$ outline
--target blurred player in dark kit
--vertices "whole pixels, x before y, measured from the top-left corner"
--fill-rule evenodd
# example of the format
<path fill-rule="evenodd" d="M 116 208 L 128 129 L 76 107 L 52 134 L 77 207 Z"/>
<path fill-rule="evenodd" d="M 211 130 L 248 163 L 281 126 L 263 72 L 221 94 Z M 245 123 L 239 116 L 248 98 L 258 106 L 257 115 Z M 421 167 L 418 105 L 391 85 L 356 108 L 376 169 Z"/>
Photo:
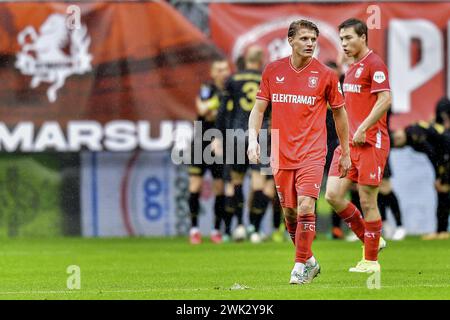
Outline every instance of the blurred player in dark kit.
<path fill-rule="evenodd" d="M 210 236 L 212 242 L 219 243 L 223 240 L 220 231 L 220 225 L 224 215 L 225 201 L 223 175 L 223 164 L 205 164 L 203 157 L 203 153 L 206 148 L 211 148 L 209 141 L 203 141 L 203 133 L 215 127 L 215 123 L 223 93 L 225 82 L 230 74 L 230 67 L 226 59 L 220 59 L 212 62 L 210 73 L 212 81 L 202 84 L 200 90 L 199 94 L 196 99 L 196 106 L 198 114 L 197 121 L 201 123 L 202 127 L 201 132 L 194 132 L 194 140 L 191 149 L 191 164 L 189 168 L 189 205 L 191 216 L 190 243 L 194 244 L 198 244 L 202 242 L 200 231 L 198 225 L 198 217 L 200 209 L 200 196 L 203 180 L 203 176 L 207 170 L 210 170 L 214 180 L 213 186 L 215 197 L 214 213 L 215 217 L 214 226 Z M 196 164 L 195 157 L 196 159 L 195 151 L 201 151 L 201 162 Z M 195 150 L 195 140 L 202 145 L 201 150 Z"/>

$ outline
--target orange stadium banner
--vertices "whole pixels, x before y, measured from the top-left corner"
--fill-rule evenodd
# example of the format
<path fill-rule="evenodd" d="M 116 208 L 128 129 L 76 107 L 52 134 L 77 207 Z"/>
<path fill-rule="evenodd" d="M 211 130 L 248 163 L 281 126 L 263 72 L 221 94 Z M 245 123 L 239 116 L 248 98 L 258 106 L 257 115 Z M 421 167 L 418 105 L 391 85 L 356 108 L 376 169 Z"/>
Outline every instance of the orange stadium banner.
<path fill-rule="evenodd" d="M 210 5 L 210 24 L 212 40 L 235 61 L 249 45 L 256 43 L 266 48 L 266 56 L 268 62 L 290 54 L 290 48 L 287 42 L 287 30 L 290 22 L 296 19 L 305 18 L 316 22 L 320 30 L 319 45 L 316 53 L 322 62 L 331 60 L 336 61 L 341 51 L 337 26 L 347 18 L 355 17 L 367 22 L 369 29 L 369 46 L 387 62 L 390 74 L 390 80 L 393 96 L 391 127 L 395 129 L 419 120 L 428 120 L 433 116 L 437 101 L 444 95 L 450 96 L 450 4 L 446 1 L 441 2 L 363 3 L 314 3 L 242 5 L 238 4 L 215 3 Z"/>
<path fill-rule="evenodd" d="M 195 96 L 201 83 L 208 78 L 210 61 L 219 55 L 217 49 L 204 35 L 176 10 L 166 2 L 102 2 L 69 4 L 60 2 L 30 3 L 9 3 L 0 3 L 0 145 L 2 151 L 41 151 L 51 149 L 58 151 L 101 150 L 129 150 L 140 146 L 136 141 L 140 135 L 158 134 L 161 121 L 192 120 L 195 116 Z M 132 142 L 122 148 L 106 148 L 103 141 L 108 134 L 113 140 L 127 140 Z M 137 122 L 145 122 L 143 128 L 150 132 L 138 133 Z"/>

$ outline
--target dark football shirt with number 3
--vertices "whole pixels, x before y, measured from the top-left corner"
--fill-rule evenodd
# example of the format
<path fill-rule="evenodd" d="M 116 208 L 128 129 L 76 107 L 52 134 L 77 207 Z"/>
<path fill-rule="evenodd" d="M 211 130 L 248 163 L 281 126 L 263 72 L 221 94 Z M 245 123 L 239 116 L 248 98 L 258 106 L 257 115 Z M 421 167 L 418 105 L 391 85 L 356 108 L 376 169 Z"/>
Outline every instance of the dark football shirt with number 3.
<path fill-rule="evenodd" d="M 244 70 L 236 73 L 227 80 L 225 87 L 225 91 L 218 114 L 216 124 L 219 129 L 223 131 L 226 129 L 239 129 L 248 130 L 248 122 L 250 113 L 255 103 L 256 97 L 259 90 L 259 86 L 261 79 L 261 72 L 256 70 Z M 268 128 L 270 111 L 269 108 L 265 112 L 262 126 L 263 130 Z M 227 107 L 227 103 L 231 98 L 233 107 L 231 110 Z"/>

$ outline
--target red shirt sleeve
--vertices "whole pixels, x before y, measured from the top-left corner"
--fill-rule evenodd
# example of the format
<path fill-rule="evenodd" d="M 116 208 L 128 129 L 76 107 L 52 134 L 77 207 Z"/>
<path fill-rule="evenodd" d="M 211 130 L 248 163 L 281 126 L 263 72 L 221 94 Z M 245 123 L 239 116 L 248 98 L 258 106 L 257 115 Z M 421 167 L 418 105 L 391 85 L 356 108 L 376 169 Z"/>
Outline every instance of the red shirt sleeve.
<path fill-rule="evenodd" d="M 376 60 L 371 64 L 370 68 L 371 86 L 371 93 L 383 91 L 389 91 L 390 89 L 389 81 L 388 76 L 388 71 L 386 65 L 380 60 Z"/>
<path fill-rule="evenodd" d="M 262 78 L 260 83 L 260 87 L 258 92 L 256 96 L 257 99 L 263 99 L 261 100 L 271 101 L 270 87 L 269 80 L 269 72 L 267 67 L 266 67 L 262 74 Z"/>
<path fill-rule="evenodd" d="M 332 71 L 330 71 L 329 76 L 327 95 L 327 100 L 331 108 L 338 108 L 343 107 L 345 103 L 344 99 L 342 95 L 342 91 L 340 83 L 338 78 L 336 74 Z"/>

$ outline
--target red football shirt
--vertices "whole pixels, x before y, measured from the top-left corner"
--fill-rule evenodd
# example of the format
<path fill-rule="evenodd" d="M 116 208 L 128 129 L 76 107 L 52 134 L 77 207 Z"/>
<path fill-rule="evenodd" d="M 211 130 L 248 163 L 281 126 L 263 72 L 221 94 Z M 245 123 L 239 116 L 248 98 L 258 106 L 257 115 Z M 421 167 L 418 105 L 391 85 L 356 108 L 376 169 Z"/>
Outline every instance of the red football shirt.
<path fill-rule="evenodd" d="M 380 57 L 370 50 L 365 57 L 350 66 L 346 73 L 343 86 L 346 109 L 348 114 L 350 134 L 350 141 L 361 123 L 365 120 L 372 110 L 377 100 L 377 92 L 390 90 L 387 68 Z M 378 148 L 387 150 L 389 147 L 389 137 L 385 114 L 370 128 L 366 131 L 366 142 Z"/>
<path fill-rule="evenodd" d="M 333 108 L 340 108 L 345 104 L 341 93 L 338 77 L 333 71 L 314 58 L 300 70 L 296 69 L 291 63 L 290 57 L 286 57 L 268 64 L 263 73 L 259 91 L 256 98 L 271 101 L 272 111 L 272 130 L 278 130 L 279 135 L 278 144 L 272 133 L 272 152 L 271 159 L 273 168 L 286 169 L 294 169 L 313 164 L 324 165 L 327 149 L 326 114 L 328 104 Z"/>

